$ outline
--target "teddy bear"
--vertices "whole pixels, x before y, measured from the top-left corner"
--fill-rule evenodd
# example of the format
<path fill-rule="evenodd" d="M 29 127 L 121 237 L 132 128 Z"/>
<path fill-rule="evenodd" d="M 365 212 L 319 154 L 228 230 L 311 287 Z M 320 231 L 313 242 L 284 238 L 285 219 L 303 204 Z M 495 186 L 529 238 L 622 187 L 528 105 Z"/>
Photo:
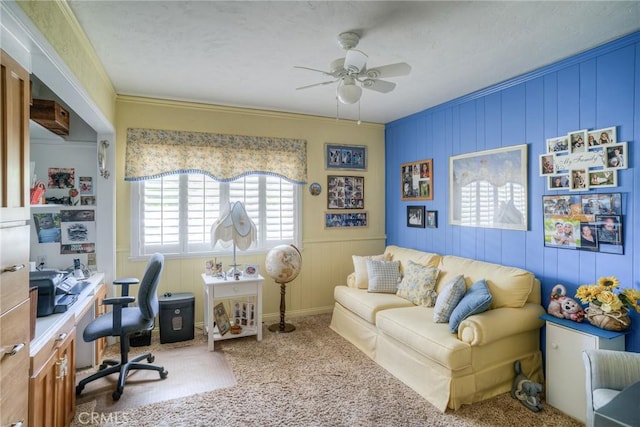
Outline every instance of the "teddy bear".
<path fill-rule="evenodd" d="M 572 320 L 578 322 L 582 322 L 586 314 L 580 304 L 573 299 L 566 296 L 566 289 L 562 284 L 558 284 L 553 287 L 548 308 L 548 313 L 558 318 Z"/>
<path fill-rule="evenodd" d="M 542 384 L 534 382 L 530 380 L 522 373 L 520 361 L 516 360 L 514 364 L 514 368 L 516 375 L 513 382 L 511 392 L 512 398 L 517 399 L 528 409 L 534 412 L 539 412 L 543 406 L 539 395 L 542 391 Z"/>

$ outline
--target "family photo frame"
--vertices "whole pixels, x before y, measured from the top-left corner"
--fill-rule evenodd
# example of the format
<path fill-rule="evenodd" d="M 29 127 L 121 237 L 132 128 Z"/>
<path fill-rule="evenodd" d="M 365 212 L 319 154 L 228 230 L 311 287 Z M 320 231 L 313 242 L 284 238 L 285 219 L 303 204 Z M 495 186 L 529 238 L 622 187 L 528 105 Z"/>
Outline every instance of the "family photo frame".
<path fill-rule="evenodd" d="M 335 228 L 336 229 L 341 228 L 364 227 L 368 227 L 368 212 L 349 213 L 341 213 L 325 212 L 325 228 Z"/>
<path fill-rule="evenodd" d="M 359 170 L 366 171 L 367 167 L 367 147 L 358 145 L 325 144 L 325 169 Z"/>
<path fill-rule="evenodd" d="M 425 206 L 407 206 L 407 227 L 425 228 Z"/>
<path fill-rule="evenodd" d="M 433 200 L 433 159 L 425 159 L 414 162 L 410 162 L 401 164 L 401 200 Z"/>
<path fill-rule="evenodd" d="M 584 129 L 570 132 L 565 136 L 554 137 L 546 140 L 546 153 L 541 154 L 539 158 L 539 175 L 547 180 L 547 190 L 587 191 L 592 188 L 618 187 L 617 169 L 624 169 L 628 168 L 628 149 L 627 142 L 617 142 L 616 126 L 593 130 Z"/>
<path fill-rule="evenodd" d="M 360 176 L 329 175 L 327 178 L 327 209 L 364 209 L 364 177 Z"/>
<path fill-rule="evenodd" d="M 222 302 L 221 302 L 214 306 L 213 311 L 215 322 L 219 332 L 221 336 L 225 335 L 229 331 L 231 327 L 228 315 Z"/>
<path fill-rule="evenodd" d="M 600 193 L 578 195 L 568 194 L 543 196 L 544 240 L 544 246 L 565 249 L 581 250 L 617 254 L 624 254 L 623 239 L 622 202 L 621 193 Z"/>

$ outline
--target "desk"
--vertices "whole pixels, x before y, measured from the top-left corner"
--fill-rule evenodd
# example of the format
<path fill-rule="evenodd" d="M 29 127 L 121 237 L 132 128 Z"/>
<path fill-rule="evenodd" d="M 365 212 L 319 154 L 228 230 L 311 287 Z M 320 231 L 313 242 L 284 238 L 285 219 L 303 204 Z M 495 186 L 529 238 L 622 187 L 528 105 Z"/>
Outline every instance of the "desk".
<path fill-rule="evenodd" d="M 262 287 L 264 279 L 261 275 L 251 278 L 241 276 L 238 281 L 230 277 L 226 279 L 207 275 L 203 273 L 202 277 L 204 284 L 204 300 L 203 298 L 205 331 L 208 335 L 208 347 L 209 351 L 214 351 L 214 341 L 249 336 L 256 335 L 258 341 L 262 341 Z M 228 331 L 225 335 L 220 335 L 216 328 L 214 329 L 213 307 L 215 299 L 228 299 L 243 298 L 246 297 L 253 297 L 255 318 L 254 327 L 245 324 L 241 333 L 235 335 Z M 233 313 L 228 313 L 230 318 L 233 319 Z"/>
<path fill-rule="evenodd" d="M 595 411 L 594 418 L 594 426 L 598 427 L 619 426 L 626 426 L 631 427 L 640 426 L 640 413 L 637 406 L 640 399 L 640 380 L 622 390 L 617 396 L 612 399 L 609 403 Z"/>

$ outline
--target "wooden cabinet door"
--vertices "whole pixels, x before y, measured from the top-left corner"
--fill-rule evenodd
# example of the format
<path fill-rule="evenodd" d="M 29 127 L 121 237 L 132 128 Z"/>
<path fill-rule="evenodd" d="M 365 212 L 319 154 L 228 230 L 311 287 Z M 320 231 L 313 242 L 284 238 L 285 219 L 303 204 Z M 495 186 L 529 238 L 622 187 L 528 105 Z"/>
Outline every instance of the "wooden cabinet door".
<path fill-rule="evenodd" d="M 58 350 L 56 365 L 56 397 L 57 403 L 56 408 L 57 412 L 56 417 L 56 426 L 65 427 L 69 425 L 73 419 L 75 414 L 75 357 L 76 329 L 74 328 L 66 337 L 62 342 Z"/>
<path fill-rule="evenodd" d="M 56 399 L 56 364 L 58 360 L 58 353 L 56 349 L 49 357 L 38 372 L 31 376 L 29 390 L 29 426 L 36 427 L 56 427 L 56 408 L 57 404 Z"/>
<path fill-rule="evenodd" d="M 30 84 L 29 73 L 3 51 L 0 49 L 0 140 L 1 144 L 0 155 L 0 222 L 24 220 L 28 220 L 30 211 L 29 188 L 30 175 L 29 164 L 29 126 Z"/>

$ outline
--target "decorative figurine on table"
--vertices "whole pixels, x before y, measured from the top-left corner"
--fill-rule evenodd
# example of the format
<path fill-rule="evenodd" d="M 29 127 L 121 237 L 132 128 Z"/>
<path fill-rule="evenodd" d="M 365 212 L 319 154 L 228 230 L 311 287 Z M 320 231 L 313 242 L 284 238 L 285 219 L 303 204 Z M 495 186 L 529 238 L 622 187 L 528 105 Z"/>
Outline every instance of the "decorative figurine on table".
<path fill-rule="evenodd" d="M 583 322 L 585 315 L 585 313 L 581 305 L 573 299 L 566 296 L 566 289 L 562 284 L 558 284 L 553 287 L 550 298 L 550 302 L 548 308 L 548 313 L 558 318 L 572 320 L 578 322 Z"/>

